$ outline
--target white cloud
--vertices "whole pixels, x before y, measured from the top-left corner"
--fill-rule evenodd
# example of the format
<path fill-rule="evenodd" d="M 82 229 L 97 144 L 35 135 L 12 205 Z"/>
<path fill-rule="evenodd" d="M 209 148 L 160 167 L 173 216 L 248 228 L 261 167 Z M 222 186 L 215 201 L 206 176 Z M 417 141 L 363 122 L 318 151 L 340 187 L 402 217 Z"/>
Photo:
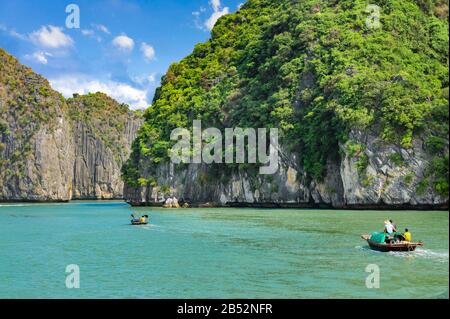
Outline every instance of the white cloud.
<path fill-rule="evenodd" d="M 103 25 L 99 24 L 101 25 L 94 25 L 97 29 L 107 34 L 110 34 L 111 33 L 107 27 Z"/>
<path fill-rule="evenodd" d="M 81 31 L 82 35 L 86 36 L 87 37 L 95 39 L 98 42 L 102 42 L 102 38 L 96 34 L 96 32 L 92 29 L 82 29 Z"/>
<path fill-rule="evenodd" d="M 92 36 L 96 33 L 93 30 L 89 29 L 85 29 L 81 30 L 81 33 L 86 36 Z"/>
<path fill-rule="evenodd" d="M 8 29 L 5 25 L 1 24 L 0 24 L 0 31 L 4 32 L 10 36 L 21 40 L 28 41 L 29 39 L 26 34 L 22 34 L 18 32 L 13 29 Z"/>
<path fill-rule="evenodd" d="M 221 6 L 220 0 L 211 0 L 210 3 L 212 7 L 215 12 L 220 10 Z"/>
<path fill-rule="evenodd" d="M 156 83 L 156 73 L 152 73 L 148 75 L 144 75 L 130 76 L 131 80 L 135 83 L 141 86 L 143 86 Z"/>
<path fill-rule="evenodd" d="M 55 49 L 59 48 L 66 47 L 73 45 L 73 41 L 71 37 L 67 35 L 63 32 L 62 28 L 50 25 L 46 26 L 42 26 L 39 30 L 32 32 L 29 37 L 32 42 L 37 45 L 43 47 Z"/>
<path fill-rule="evenodd" d="M 210 17 L 205 23 L 205 25 L 208 30 L 212 30 L 218 19 L 224 15 L 228 14 L 229 13 L 229 9 L 228 7 L 224 7 L 223 9 L 214 10 L 214 11 Z"/>
<path fill-rule="evenodd" d="M 134 47 L 134 40 L 124 34 L 114 38 L 112 42 L 114 46 L 118 47 L 119 49 L 127 51 L 131 51 Z"/>
<path fill-rule="evenodd" d="M 222 7 L 221 0 L 209 0 L 209 4 L 212 10 L 211 16 L 204 21 L 200 22 L 201 17 L 207 10 L 203 7 L 196 11 L 192 12 L 192 14 L 195 18 L 194 22 L 196 27 L 203 30 L 208 31 L 212 30 L 218 19 L 224 15 L 228 14 L 230 11 L 228 7 Z"/>
<path fill-rule="evenodd" d="M 143 54 L 145 59 L 149 61 L 153 60 L 155 56 L 155 52 L 154 48 L 150 45 L 144 42 L 141 45 L 141 50 Z"/>
<path fill-rule="evenodd" d="M 47 52 L 37 51 L 39 52 L 34 52 L 33 54 L 29 55 L 25 55 L 25 58 L 34 62 L 44 64 L 44 65 L 48 63 L 48 61 L 47 57 L 51 57 L 53 55 Z"/>
<path fill-rule="evenodd" d="M 106 94 L 119 102 L 128 104 L 133 109 L 146 108 L 150 105 L 147 100 L 147 96 L 148 90 L 135 88 L 128 84 L 109 80 L 103 81 L 88 77 L 90 76 L 74 74 L 76 75 L 68 75 L 52 79 L 49 80 L 52 87 L 66 97 L 72 97 L 73 93 L 83 94 L 101 92 Z"/>

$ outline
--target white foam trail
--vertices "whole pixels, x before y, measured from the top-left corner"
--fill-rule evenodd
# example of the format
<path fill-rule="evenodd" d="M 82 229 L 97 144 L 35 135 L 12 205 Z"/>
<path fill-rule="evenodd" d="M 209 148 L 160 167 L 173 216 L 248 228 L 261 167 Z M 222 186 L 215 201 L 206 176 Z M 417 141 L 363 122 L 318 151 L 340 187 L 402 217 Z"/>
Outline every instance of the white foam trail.
<path fill-rule="evenodd" d="M 425 249 L 419 249 L 421 248 L 417 249 L 415 253 L 419 256 L 427 258 L 436 259 L 441 259 L 447 261 L 448 261 L 449 257 L 449 252 L 436 252 L 431 250 Z"/>
<path fill-rule="evenodd" d="M 421 258 L 433 260 L 440 262 L 448 262 L 449 256 L 449 252 L 438 252 L 427 249 L 425 249 L 417 248 L 416 251 L 412 252 L 390 252 L 390 254 L 397 257 L 416 258 Z"/>
<path fill-rule="evenodd" d="M 428 249 L 417 248 L 414 252 L 388 252 L 388 254 L 394 257 L 407 258 L 422 258 L 444 263 L 449 261 L 449 251 L 443 252 L 438 252 Z M 375 253 L 387 254 L 385 253 L 370 249 L 370 246 L 361 246 L 359 245 L 354 248 L 364 251 L 369 251 Z"/>
<path fill-rule="evenodd" d="M 148 224 L 146 225 L 138 225 L 137 227 L 141 229 L 148 230 L 157 229 L 155 228 L 159 228 L 162 227 L 155 224 Z"/>

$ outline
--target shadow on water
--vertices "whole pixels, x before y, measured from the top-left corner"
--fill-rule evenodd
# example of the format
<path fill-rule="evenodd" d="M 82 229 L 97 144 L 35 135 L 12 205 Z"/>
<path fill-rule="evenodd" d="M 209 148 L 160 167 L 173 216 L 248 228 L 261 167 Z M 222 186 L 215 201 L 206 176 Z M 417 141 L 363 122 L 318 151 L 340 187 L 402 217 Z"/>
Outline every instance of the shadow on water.
<path fill-rule="evenodd" d="M 39 218 L 43 216 L 31 215 L 22 215 L 10 214 L 7 216 L 15 218 Z"/>
<path fill-rule="evenodd" d="M 72 202 L 68 204 L 76 204 L 77 206 L 92 207 L 113 207 L 113 206 L 122 208 L 128 206 L 128 204 L 124 202 L 90 202 L 84 203 L 80 202 L 74 203 L 76 202 Z"/>

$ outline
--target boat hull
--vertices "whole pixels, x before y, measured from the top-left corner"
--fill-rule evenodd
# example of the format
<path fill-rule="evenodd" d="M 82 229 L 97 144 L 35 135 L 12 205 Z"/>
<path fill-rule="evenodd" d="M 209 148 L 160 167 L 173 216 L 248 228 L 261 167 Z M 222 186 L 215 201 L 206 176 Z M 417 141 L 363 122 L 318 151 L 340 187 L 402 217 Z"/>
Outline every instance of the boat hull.
<path fill-rule="evenodd" d="M 145 223 L 139 222 L 131 222 L 131 225 L 146 225 L 149 223 L 147 222 L 143 222 Z"/>
<path fill-rule="evenodd" d="M 370 236 L 368 235 L 361 235 L 362 239 L 366 240 L 369 246 L 372 250 L 374 250 L 382 252 L 391 252 L 389 251 L 398 252 L 410 252 L 414 251 L 418 247 L 422 247 L 423 243 L 419 242 L 415 243 L 411 242 L 405 243 L 395 243 L 391 244 L 383 243 L 378 243 L 370 240 Z"/>

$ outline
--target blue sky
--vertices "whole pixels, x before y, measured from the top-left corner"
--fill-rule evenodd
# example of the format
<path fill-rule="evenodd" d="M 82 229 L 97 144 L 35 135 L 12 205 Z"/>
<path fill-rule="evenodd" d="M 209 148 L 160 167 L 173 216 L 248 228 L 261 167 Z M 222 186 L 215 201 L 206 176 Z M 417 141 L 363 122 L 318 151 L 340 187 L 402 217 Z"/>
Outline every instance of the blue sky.
<path fill-rule="evenodd" d="M 227 13 L 235 12 L 244 0 L 139 0 L 132 1 L 118 0 L 101 0 L 97 1 L 81 0 L 64 1 L 52 0 L 16 0 L 8 1 L 0 0 L 0 46 L 49 80 L 53 88 L 68 96 L 74 93 L 83 93 L 101 91 L 108 94 L 119 101 L 129 104 L 132 108 L 144 108 L 150 104 L 156 87 L 170 64 L 179 60 L 190 53 L 196 43 L 206 41 L 209 37 L 211 28 L 219 17 Z M 80 28 L 71 28 L 65 23 L 70 13 L 66 13 L 66 7 L 70 4 L 76 4 L 80 11 Z"/>

